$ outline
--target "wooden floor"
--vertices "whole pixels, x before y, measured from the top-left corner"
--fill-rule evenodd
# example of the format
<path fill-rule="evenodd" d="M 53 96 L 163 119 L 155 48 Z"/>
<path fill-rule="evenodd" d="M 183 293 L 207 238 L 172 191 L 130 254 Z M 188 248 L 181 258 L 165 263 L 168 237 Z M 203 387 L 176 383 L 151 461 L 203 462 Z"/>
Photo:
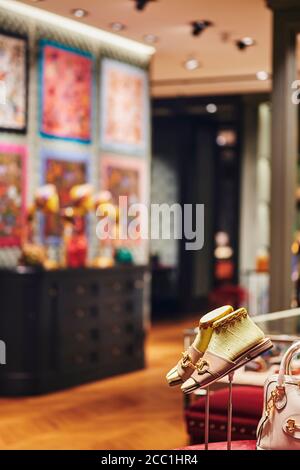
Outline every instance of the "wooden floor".
<path fill-rule="evenodd" d="M 65 391 L 41 397 L 18 399 L 0 399 L 0 449 L 162 449 L 170 449 L 185 445 L 187 440 L 183 418 L 182 396 L 179 388 L 169 388 L 165 381 L 165 373 L 179 359 L 182 349 L 182 329 L 197 323 L 193 322 L 177 323 L 159 325 L 152 328 L 147 345 L 147 366 L 145 370 L 121 376 L 78 387 Z"/>

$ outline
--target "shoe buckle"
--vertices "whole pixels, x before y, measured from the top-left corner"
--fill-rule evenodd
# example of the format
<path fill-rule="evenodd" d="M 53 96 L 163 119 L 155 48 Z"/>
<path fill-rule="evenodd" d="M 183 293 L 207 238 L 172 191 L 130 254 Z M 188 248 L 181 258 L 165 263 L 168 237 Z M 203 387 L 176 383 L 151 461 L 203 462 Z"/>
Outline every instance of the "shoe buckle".
<path fill-rule="evenodd" d="M 182 352 L 182 356 L 181 363 L 182 368 L 184 368 L 184 369 L 191 366 L 191 367 L 195 367 L 192 361 L 190 354 L 189 355 L 188 351 L 184 351 L 186 352 Z"/>
<path fill-rule="evenodd" d="M 197 370 L 198 374 L 199 375 L 203 375 L 208 372 L 209 367 L 209 363 L 205 360 L 202 360 L 196 364 L 195 369 Z"/>

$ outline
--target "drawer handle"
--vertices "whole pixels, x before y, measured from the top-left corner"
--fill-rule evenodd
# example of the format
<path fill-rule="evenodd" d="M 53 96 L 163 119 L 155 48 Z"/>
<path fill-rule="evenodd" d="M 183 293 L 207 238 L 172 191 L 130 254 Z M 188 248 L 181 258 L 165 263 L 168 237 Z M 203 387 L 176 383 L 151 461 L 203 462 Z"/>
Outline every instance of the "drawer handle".
<path fill-rule="evenodd" d="M 83 342 L 85 339 L 85 335 L 81 333 L 77 333 L 75 336 L 76 340 L 79 342 Z"/>
<path fill-rule="evenodd" d="M 142 280 L 136 280 L 134 283 L 135 290 L 136 289 L 142 289 L 144 286 L 144 281 Z"/>
<path fill-rule="evenodd" d="M 119 305 L 114 305 L 112 308 L 113 312 L 115 313 L 119 313 L 121 310 L 121 306 Z"/>
<path fill-rule="evenodd" d="M 83 364 L 84 360 L 82 356 L 80 354 L 79 356 L 75 356 L 74 362 L 78 365 L 79 365 Z"/>
<path fill-rule="evenodd" d="M 85 287 L 82 285 L 78 285 L 76 288 L 76 293 L 80 295 L 83 295 L 86 291 Z"/>
<path fill-rule="evenodd" d="M 112 355 L 116 357 L 120 356 L 121 352 L 119 348 L 113 348 L 112 353 Z"/>
<path fill-rule="evenodd" d="M 82 309 L 77 309 L 75 313 L 75 316 L 78 318 L 84 318 L 85 316 L 85 311 Z"/>
<path fill-rule="evenodd" d="M 114 326 L 112 329 L 112 333 L 115 334 L 120 334 L 121 330 L 119 326 Z"/>

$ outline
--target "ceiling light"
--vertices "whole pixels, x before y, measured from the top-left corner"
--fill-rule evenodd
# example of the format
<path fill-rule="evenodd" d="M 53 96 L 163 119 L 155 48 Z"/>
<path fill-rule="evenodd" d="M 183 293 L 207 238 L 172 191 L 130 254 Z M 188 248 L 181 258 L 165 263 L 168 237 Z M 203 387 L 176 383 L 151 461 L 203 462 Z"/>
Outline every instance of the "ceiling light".
<path fill-rule="evenodd" d="M 207 112 L 212 114 L 217 112 L 217 107 L 214 103 L 211 103 L 207 104 L 206 108 Z"/>
<path fill-rule="evenodd" d="M 155 0 L 135 0 L 136 5 L 136 9 L 140 11 L 144 10 L 147 4 L 151 1 L 157 1 Z"/>
<path fill-rule="evenodd" d="M 115 32 L 119 32 L 125 29 L 126 29 L 126 27 L 123 23 L 119 22 L 113 22 L 110 24 L 110 28 Z"/>
<path fill-rule="evenodd" d="M 256 72 L 256 78 L 261 81 L 264 81 L 268 80 L 269 76 L 268 72 L 267 72 L 263 70 Z"/>
<path fill-rule="evenodd" d="M 1 0 L 1 8 L 2 8 L 8 11 L 23 15 L 39 22 L 44 22 L 74 33 L 88 37 L 96 41 L 117 47 L 140 55 L 143 57 L 151 55 L 155 53 L 155 47 L 141 43 L 100 29 L 72 19 L 61 16 L 57 14 L 46 11 L 36 7 L 13 0 Z"/>
<path fill-rule="evenodd" d="M 254 39 L 250 37 L 245 37 L 236 41 L 236 45 L 238 49 L 242 50 L 246 49 L 246 48 L 254 45 L 255 43 Z"/>
<path fill-rule="evenodd" d="M 150 44 L 153 44 L 158 42 L 158 36 L 157 36 L 153 34 L 147 34 L 143 36 L 144 41 Z"/>
<path fill-rule="evenodd" d="M 185 66 L 186 70 L 192 71 L 197 69 L 198 67 L 199 69 L 199 62 L 198 60 L 194 58 L 189 58 L 191 59 L 187 59 L 184 63 L 184 68 Z"/>
<path fill-rule="evenodd" d="M 192 35 L 197 36 L 201 34 L 206 28 L 213 25 L 213 24 L 211 21 L 207 20 L 202 20 L 198 21 L 194 21 L 191 23 L 192 27 Z"/>
<path fill-rule="evenodd" d="M 70 12 L 77 18 L 83 18 L 87 16 L 88 16 L 88 12 L 86 10 L 79 8 L 75 9 L 74 9 Z"/>

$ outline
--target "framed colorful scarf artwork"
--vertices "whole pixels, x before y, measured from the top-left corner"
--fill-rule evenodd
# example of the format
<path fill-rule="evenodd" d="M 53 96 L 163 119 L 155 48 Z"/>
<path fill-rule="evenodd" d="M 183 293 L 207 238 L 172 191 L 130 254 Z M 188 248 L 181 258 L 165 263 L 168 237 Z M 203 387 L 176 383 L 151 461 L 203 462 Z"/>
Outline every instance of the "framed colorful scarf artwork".
<path fill-rule="evenodd" d="M 127 229 L 132 220 L 136 218 L 139 233 L 142 230 L 142 225 L 145 221 L 143 219 L 144 213 L 138 213 L 134 216 L 129 215 L 128 210 L 132 204 L 147 204 L 147 198 L 146 162 L 140 159 L 121 156 L 104 155 L 101 159 L 101 190 L 105 190 L 110 192 L 112 197 L 112 204 L 119 209 L 119 213 L 122 214 L 122 211 L 126 210 L 127 214 L 125 221 L 128 226 L 124 228 L 128 234 Z M 133 240 L 127 239 L 127 244 L 135 243 L 140 241 L 140 236 Z M 120 225 L 124 222 L 120 214 Z"/>
<path fill-rule="evenodd" d="M 40 132 L 43 137 L 56 138 L 86 143 L 91 142 L 92 128 L 93 72 L 94 62 L 91 54 L 66 47 L 50 41 L 42 40 L 40 43 L 40 81 L 39 85 L 40 89 Z"/>
<path fill-rule="evenodd" d="M 27 38 L 6 33 L 0 31 L 0 131 L 9 131 L 22 133 L 26 133 L 27 119 L 27 79 L 28 81 L 27 67 L 28 47 Z"/>
<path fill-rule="evenodd" d="M 100 139 L 101 147 L 106 150 L 118 153 L 125 153 L 135 155 L 143 155 L 147 152 L 148 142 L 148 128 L 149 110 L 148 83 L 147 72 L 140 68 L 119 62 L 118 61 L 106 58 L 102 60 L 101 72 L 100 133 Z"/>
<path fill-rule="evenodd" d="M 88 156 L 86 155 L 63 152 L 52 151 L 47 149 L 42 151 L 42 179 L 41 184 L 53 184 L 56 186 L 60 202 L 60 207 L 65 208 L 70 204 L 70 191 L 73 186 L 89 182 L 89 175 Z M 53 215 L 47 215 L 42 217 L 41 230 L 41 234 L 43 239 L 53 243 L 58 243 L 62 234 L 62 224 L 59 216 Z"/>
<path fill-rule="evenodd" d="M 25 221 L 26 193 L 26 147 L 17 145 L 6 144 L 0 143 L 0 247 L 7 247 L 20 246 L 22 239 L 22 233 Z"/>

